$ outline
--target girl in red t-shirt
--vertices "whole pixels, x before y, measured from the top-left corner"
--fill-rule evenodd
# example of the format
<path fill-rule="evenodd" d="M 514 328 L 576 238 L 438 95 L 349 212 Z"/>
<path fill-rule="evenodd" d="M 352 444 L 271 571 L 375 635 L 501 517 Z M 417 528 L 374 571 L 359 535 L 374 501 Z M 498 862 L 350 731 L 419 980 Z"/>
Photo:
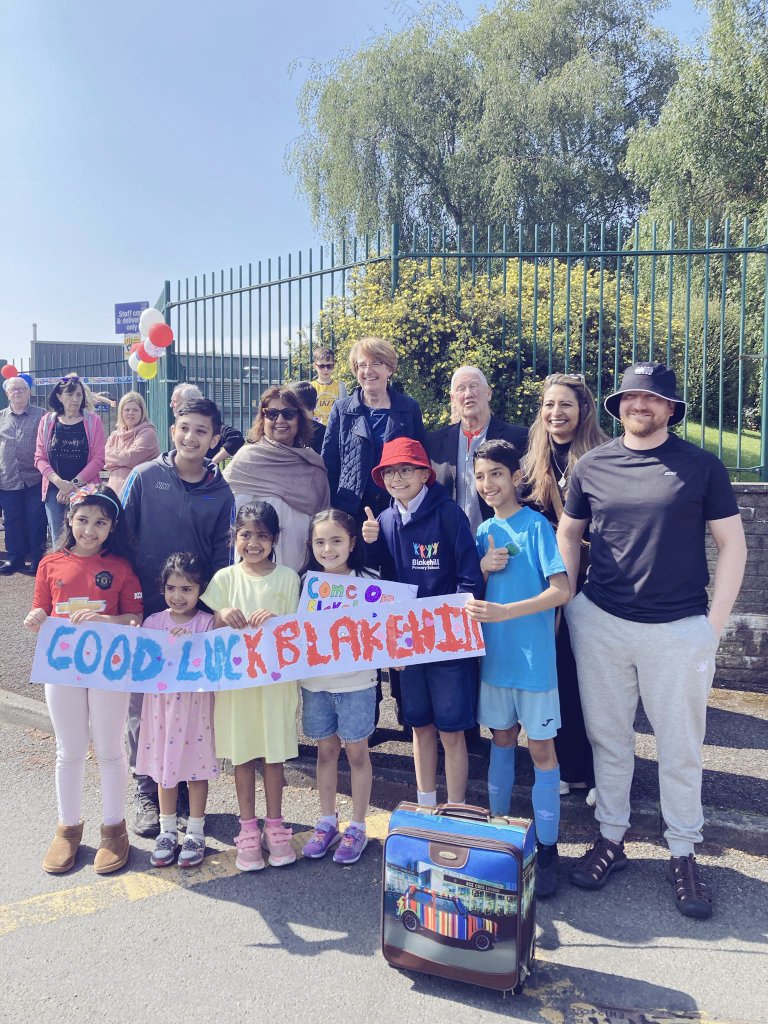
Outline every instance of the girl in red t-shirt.
<path fill-rule="evenodd" d="M 44 871 L 60 874 L 72 869 L 83 834 L 82 795 L 85 762 L 89 743 L 89 726 L 100 770 L 103 810 L 100 844 L 93 867 L 99 875 L 116 871 L 128 861 L 129 843 L 124 817 L 127 774 L 124 733 L 130 694 L 80 686 L 74 683 L 70 686 L 45 684 L 45 694 L 56 737 L 56 783 L 59 823 L 52 843 L 43 861 Z M 140 625 L 143 611 L 141 587 L 132 565 L 132 538 L 115 491 L 104 485 L 89 485 L 73 493 L 61 537 L 55 549 L 41 560 L 36 578 L 33 605 L 23 624 L 36 633 L 49 615 L 67 618 L 74 624 L 89 622 Z"/>

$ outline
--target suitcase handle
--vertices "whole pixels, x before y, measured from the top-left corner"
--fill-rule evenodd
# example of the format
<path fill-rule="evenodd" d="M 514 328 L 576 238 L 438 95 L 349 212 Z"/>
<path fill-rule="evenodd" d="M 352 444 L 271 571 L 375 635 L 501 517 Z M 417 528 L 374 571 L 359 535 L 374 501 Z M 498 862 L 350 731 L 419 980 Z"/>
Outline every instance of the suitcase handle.
<path fill-rule="evenodd" d="M 435 807 L 435 814 L 442 816 L 451 816 L 470 820 L 489 821 L 491 816 L 489 809 L 473 805 L 454 803 L 445 803 Z"/>

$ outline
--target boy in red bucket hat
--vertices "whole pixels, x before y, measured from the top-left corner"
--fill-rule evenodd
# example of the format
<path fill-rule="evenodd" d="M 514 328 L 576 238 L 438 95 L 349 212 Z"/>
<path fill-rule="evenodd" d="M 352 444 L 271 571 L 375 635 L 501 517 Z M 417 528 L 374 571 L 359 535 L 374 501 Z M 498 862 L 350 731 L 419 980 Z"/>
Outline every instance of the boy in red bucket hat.
<path fill-rule="evenodd" d="M 464 592 L 480 597 L 485 586 L 468 518 L 437 480 L 428 457 L 421 443 L 407 438 L 398 438 L 384 444 L 380 462 L 372 471 L 374 482 L 388 492 L 393 502 L 377 519 L 368 507 L 362 533 L 366 543 L 375 545 L 384 578 L 417 585 L 419 599 Z M 476 669 L 473 659 L 426 663 L 401 669 L 402 718 L 413 730 L 414 758 L 419 804 L 436 805 L 437 740 L 438 732 L 444 749 L 448 801 L 461 803 L 465 799 L 468 763 L 464 731 L 475 725 Z"/>

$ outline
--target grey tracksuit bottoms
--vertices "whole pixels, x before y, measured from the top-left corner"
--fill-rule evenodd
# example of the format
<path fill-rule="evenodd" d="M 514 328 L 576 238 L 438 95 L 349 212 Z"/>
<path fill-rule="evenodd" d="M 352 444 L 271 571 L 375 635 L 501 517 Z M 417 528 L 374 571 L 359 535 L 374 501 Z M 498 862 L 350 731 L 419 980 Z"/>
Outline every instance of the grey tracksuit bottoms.
<path fill-rule="evenodd" d="M 586 730 L 593 749 L 597 798 L 595 815 L 604 838 L 619 842 L 630 825 L 630 791 L 634 769 L 635 740 L 634 719 L 639 697 L 656 736 L 661 808 L 667 826 L 664 835 L 673 856 L 687 856 L 702 839 L 703 814 L 701 802 L 702 766 L 701 751 L 705 734 L 707 699 L 714 675 L 717 638 L 705 615 L 693 616 L 666 623 L 637 623 L 606 613 L 581 593 L 565 608 L 577 665 Z"/>

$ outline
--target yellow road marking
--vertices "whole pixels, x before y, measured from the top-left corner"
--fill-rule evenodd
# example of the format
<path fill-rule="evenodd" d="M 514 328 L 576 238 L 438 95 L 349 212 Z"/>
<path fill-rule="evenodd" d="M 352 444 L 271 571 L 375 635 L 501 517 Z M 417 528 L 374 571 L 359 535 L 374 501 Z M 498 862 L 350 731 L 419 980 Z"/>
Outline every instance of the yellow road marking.
<path fill-rule="evenodd" d="M 112 877 L 103 878 L 91 884 L 48 893 L 0 906 L 0 938 L 22 928 L 30 928 L 53 923 L 64 918 L 84 917 L 101 912 L 121 903 L 130 903 L 186 889 L 191 889 L 240 874 L 235 865 L 236 852 L 233 848 L 222 851 L 209 851 L 200 868 L 187 870 L 172 868 L 132 871 Z M 526 995 L 540 1003 L 539 1013 L 550 1024 L 562 1024 L 566 1018 L 574 1024 L 633 1024 L 638 1018 L 630 1011 L 619 1011 L 593 1006 L 584 999 L 584 993 L 570 982 L 559 980 L 541 983 L 534 974 L 526 987 Z M 673 1013 L 657 1010 L 644 1012 L 646 1024 L 694 1024 L 722 1024 L 705 1013 Z M 370 839 L 383 841 L 388 831 L 389 813 L 381 812 L 367 816 L 367 831 Z M 293 841 L 298 857 L 312 830 L 294 833 Z M 552 962 L 537 949 L 536 958 L 541 963 Z M 562 1010 L 556 1007 L 559 1000 L 564 1000 Z"/>
<path fill-rule="evenodd" d="M 173 868 L 132 871 L 86 885 L 32 897 L 0 906 L 0 938 L 18 929 L 53 923 L 63 918 L 88 916 L 103 911 L 116 904 L 142 900 L 184 889 L 193 889 L 211 882 L 240 874 L 235 865 L 236 851 L 229 849 L 224 851 L 208 852 L 204 862 L 199 868 L 189 870 Z M 379 813 L 368 816 L 367 829 L 369 838 L 383 840 L 386 836 L 389 818 L 389 813 Z M 300 858 L 303 846 L 311 834 L 311 829 L 293 835 L 293 844 Z"/>

